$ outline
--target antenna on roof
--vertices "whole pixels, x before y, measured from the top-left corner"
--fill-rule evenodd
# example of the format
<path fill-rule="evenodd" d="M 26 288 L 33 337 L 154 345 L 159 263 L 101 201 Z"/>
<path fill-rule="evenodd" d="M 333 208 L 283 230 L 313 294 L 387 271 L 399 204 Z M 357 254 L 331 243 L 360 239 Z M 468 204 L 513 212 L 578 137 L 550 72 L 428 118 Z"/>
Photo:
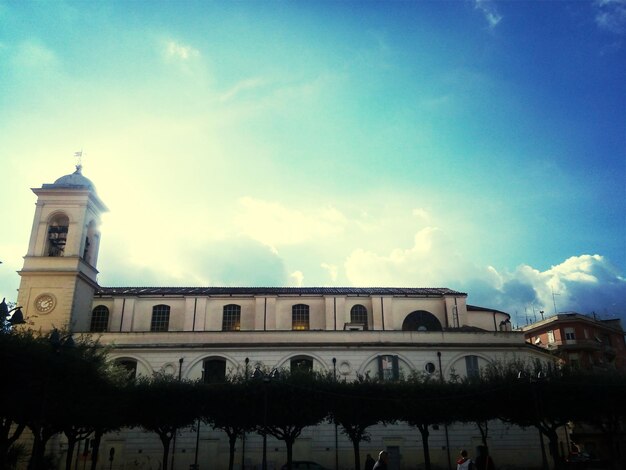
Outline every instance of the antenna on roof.
<path fill-rule="evenodd" d="M 555 296 L 559 295 L 561 294 L 555 293 L 553 288 L 551 288 L 553 301 L 554 309 L 555 316 L 557 314 L 558 314 L 555 298 Z"/>

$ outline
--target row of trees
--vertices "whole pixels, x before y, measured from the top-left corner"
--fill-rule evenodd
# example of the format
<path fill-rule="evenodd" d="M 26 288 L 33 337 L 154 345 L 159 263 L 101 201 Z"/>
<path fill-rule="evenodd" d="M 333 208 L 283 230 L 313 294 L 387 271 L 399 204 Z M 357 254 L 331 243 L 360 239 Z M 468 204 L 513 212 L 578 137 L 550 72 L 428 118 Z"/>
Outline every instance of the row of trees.
<path fill-rule="evenodd" d="M 253 432 L 270 435 L 285 442 L 290 466 L 293 444 L 305 427 L 315 425 L 327 420 L 334 421 L 353 444 L 356 470 L 361 468 L 359 445 L 369 439 L 368 431 L 373 425 L 403 421 L 416 428 L 423 444 L 425 468 L 430 469 L 429 432 L 434 424 L 477 423 L 487 444 L 488 421 L 498 419 L 524 427 L 535 427 L 546 437 L 555 468 L 560 466 L 557 429 L 570 421 L 591 423 L 606 432 L 607 440 L 615 439 L 626 414 L 626 376 L 616 372 L 589 372 L 559 368 L 544 364 L 507 363 L 488 366 L 481 377 L 473 380 L 415 375 L 392 383 L 362 378 L 353 382 L 335 380 L 331 375 L 282 371 L 271 380 L 255 379 L 248 372 L 233 375 L 221 383 L 191 382 L 164 375 L 130 380 L 125 370 L 107 361 L 107 350 L 88 338 L 81 338 L 75 344 L 69 336 L 38 337 L 29 332 L 0 334 L 0 372 L 4 384 L 0 389 L 0 468 L 10 468 L 11 450 L 27 427 L 34 438 L 28 466 L 32 470 L 44 468 L 46 442 L 53 436 L 62 432 L 67 437 L 68 449 L 66 468 L 70 470 L 73 451 L 77 442 L 90 436 L 94 443 L 91 468 L 95 470 L 99 455 L 100 438 L 107 432 L 128 427 L 142 428 L 157 434 L 163 446 L 162 469 L 167 470 L 171 443 L 177 433 L 201 421 L 226 432 L 230 443 L 230 468 L 233 469 L 235 442 L 245 433 Z M 620 462 L 619 455 L 613 455 L 611 461 Z M 610 449 L 619 452 L 617 444 Z"/>

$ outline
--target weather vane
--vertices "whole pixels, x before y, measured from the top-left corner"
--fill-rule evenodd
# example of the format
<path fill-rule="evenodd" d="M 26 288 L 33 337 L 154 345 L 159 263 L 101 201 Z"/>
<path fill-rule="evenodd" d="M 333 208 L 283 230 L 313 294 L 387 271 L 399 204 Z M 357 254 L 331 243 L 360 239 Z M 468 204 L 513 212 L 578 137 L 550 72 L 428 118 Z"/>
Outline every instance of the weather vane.
<path fill-rule="evenodd" d="M 82 149 L 79 151 L 74 152 L 74 157 L 76 157 L 77 161 L 76 168 L 79 172 L 82 168 L 82 163 L 83 151 Z"/>

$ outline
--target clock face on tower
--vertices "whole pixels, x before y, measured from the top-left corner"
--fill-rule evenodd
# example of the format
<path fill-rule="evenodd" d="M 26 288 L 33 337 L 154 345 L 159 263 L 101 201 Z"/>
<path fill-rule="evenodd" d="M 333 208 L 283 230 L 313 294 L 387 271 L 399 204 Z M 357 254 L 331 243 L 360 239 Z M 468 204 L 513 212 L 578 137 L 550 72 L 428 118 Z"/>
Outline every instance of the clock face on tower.
<path fill-rule="evenodd" d="M 38 296 L 35 300 L 35 307 L 38 312 L 43 313 L 47 313 L 51 312 L 54 308 L 56 304 L 56 298 L 51 294 L 45 293 Z"/>

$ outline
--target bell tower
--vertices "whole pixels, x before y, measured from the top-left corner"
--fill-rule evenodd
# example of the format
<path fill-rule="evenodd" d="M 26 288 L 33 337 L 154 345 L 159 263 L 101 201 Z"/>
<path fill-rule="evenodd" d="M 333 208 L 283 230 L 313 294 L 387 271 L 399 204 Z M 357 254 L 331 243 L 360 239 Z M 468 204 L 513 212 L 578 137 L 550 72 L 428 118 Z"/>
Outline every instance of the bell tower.
<path fill-rule="evenodd" d="M 97 195 L 93 183 L 82 175 L 82 166 L 77 164 L 75 173 L 63 176 L 51 184 L 43 184 L 41 188 L 31 189 L 37 196 L 35 214 L 28 249 L 20 275 L 21 279 L 18 295 L 18 304 L 23 306 L 24 315 L 35 328 L 47 332 L 55 328 L 66 328 L 72 331 L 88 331 L 93 294 L 97 286 L 97 261 L 100 238 L 100 215 L 108 210 Z"/>

